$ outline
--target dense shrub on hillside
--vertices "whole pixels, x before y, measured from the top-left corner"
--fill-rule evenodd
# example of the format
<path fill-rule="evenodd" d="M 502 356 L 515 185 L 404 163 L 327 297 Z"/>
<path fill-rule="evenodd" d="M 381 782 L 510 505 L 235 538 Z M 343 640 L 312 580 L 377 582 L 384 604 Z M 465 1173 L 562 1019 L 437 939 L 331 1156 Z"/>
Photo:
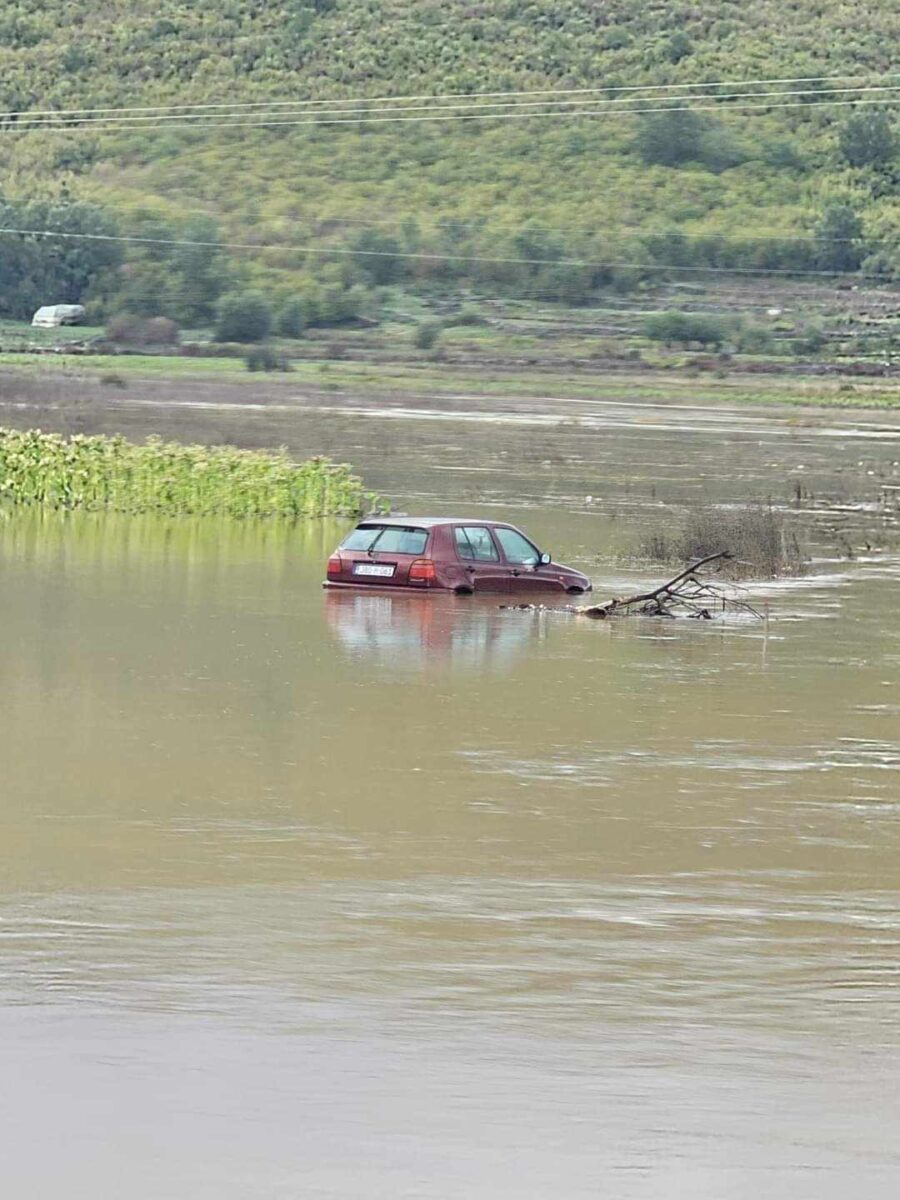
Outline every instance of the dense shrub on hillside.
<path fill-rule="evenodd" d="M 286 372 L 291 370 L 291 363 L 284 354 L 280 354 L 270 346 L 266 345 L 256 346 L 247 353 L 244 358 L 245 365 L 249 371 L 254 372 L 260 371 L 265 372 L 279 371 Z"/>
<path fill-rule="evenodd" d="M 870 110 L 856 112 L 848 118 L 840 133 L 839 142 L 841 152 L 849 164 L 854 167 L 883 166 L 893 161 L 897 151 L 897 139 L 889 116 L 883 110 Z"/>
<path fill-rule="evenodd" d="M 772 330 L 757 324 L 749 324 L 740 328 L 737 333 L 736 340 L 736 349 L 740 352 L 746 354 L 768 354 L 776 349 L 776 341 Z"/>
<path fill-rule="evenodd" d="M 353 247 L 359 268 L 374 285 L 384 285 L 396 282 L 405 274 L 406 264 L 401 256 L 402 250 L 399 240 L 394 236 L 376 229 L 365 229 L 354 239 Z"/>
<path fill-rule="evenodd" d="M 857 213 L 847 204 L 832 204 L 823 213 L 815 234 L 819 240 L 818 264 L 822 269 L 834 271 L 854 271 L 858 269 L 864 255 L 862 223 Z"/>
<path fill-rule="evenodd" d="M 276 332 L 282 337 L 295 339 L 301 337 L 304 331 L 306 323 L 304 306 L 301 300 L 295 298 L 286 302 L 279 311 L 276 323 Z"/>
<path fill-rule="evenodd" d="M 821 324 L 815 321 L 808 321 L 800 324 L 795 331 L 795 335 L 791 343 L 791 349 L 794 354 L 801 357 L 818 353 L 826 344 L 828 340 L 827 336 Z"/>
<path fill-rule="evenodd" d="M 674 108 L 668 111 L 653 113 L 641 119 L 635 144 L 645 164 L 675 167 L 690 162 L 702 163 L 714 170 L 725 170 L 746 160 L 747 155 L 731 131 L 719 123 L 709 119 L 705 114 Z"/>
<path fill-rule="evenodd" d="M 263 294 L 257 291 L 232 292 L 222 297 L 217 309 L 215 335 L 216 341 L 252 343 L 264 340 L 271 332 L 273 321 L 271 305 Z"/>
<path fill-rule="evenodd" d="M 442 331 L 442 324 L 437 320 L 422 321 L 417 327 L 414 333 L 413 339 L 415 347 L 422 350 L 431 350 L 438 344 Z"/>
<path fill-rule="evenodd" d="M 646 337 L 670 345 L 685 345 L 698 344 L 704 346 L 721 347 L 733 332 L 733 327 L 731 323 L 721 318 L 703 314 L 672 311 L 650 315 L 645 321 L 643 331 Z"/>

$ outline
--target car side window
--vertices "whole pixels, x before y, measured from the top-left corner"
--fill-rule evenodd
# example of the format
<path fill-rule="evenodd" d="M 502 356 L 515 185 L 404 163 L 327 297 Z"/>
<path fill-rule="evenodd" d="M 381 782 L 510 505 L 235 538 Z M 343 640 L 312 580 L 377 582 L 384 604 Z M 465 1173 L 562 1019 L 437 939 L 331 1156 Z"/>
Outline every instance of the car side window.
<path fill-rule="evenodd" d="M 457 549 L 460 557 L 466 560 L 488 562 L 499 562 L 499 554 L 488 529 L 484 527 L 456 527 L 454 532 Z"/>
<path fill-rule="evenodd" d="M 516 531 L 506 528 L 496 528 L 494 532 L 502 547 L 506 559 L 510 564 L 536 566 L 539 561 L 540 555 L 536 548 L 522 535 Z"/>

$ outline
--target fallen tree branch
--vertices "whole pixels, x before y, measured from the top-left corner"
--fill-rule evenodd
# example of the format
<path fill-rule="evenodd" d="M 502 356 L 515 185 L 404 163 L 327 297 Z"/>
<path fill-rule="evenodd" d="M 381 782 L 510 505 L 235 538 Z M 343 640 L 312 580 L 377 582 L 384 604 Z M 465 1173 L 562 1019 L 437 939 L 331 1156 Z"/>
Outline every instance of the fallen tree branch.
<path fill-rule="evenodd" d="M 732 560 L 733 556 L 727 551 L 710 555 L 696 561 L 657 588 L 630 596 L 614 598 L 602 604 L 575 607 L 553 608 L 533 604 L 503 605 L 499 607 L 530 611 L 537 610 L 563 612 L 571 615 L 599 619 L 634 613 L 651 616 L 673 618 L 679 615 L 694 619 L 711 620 L 715 609 L 724 614 L 728 611 L 745 613 L 761 620 L 767 619 L 736 592 L 740 591 L 734 583 L 727 585 L 699 577 L 698 572 L 716 562 Z"/>
<path fill-rule="evenodd" d="M 719 552 L 696 561 L 678 574 L 653 590 L 622 598 L 614 598 L 604 604 L 578 607 L 574 609 L 576 614 L 597 619 L 602 619 L 638 606 L 645 606 L 640 610 L 650 615 L 674 615 L 669 611 L 674 601 L 688 607 L 691 600 L 698 600 L 702 594 L 717 599 L 722 599 L 722 595 L 709 583 L 702 583 L 696 577 L 696 573 L 713 562 L 729 560 L 733 556 L 728 552 Z M 689 584 L 694 584 L 698 590 L 689 592 Z"/>

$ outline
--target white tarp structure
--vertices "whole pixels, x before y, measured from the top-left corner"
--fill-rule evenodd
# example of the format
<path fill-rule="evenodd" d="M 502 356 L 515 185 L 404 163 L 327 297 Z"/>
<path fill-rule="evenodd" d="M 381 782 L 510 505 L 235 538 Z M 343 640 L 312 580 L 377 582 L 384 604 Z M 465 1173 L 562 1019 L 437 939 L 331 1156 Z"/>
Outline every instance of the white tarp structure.
<path fill-rule="evenodd" d="M 58 304 L 40 307 L 35 313 L 32 320 L 32 327 L 47 328 L 54 328 L 64 325 L 80 323 L 86 314 L 83 306 L 75 304 Z"/>

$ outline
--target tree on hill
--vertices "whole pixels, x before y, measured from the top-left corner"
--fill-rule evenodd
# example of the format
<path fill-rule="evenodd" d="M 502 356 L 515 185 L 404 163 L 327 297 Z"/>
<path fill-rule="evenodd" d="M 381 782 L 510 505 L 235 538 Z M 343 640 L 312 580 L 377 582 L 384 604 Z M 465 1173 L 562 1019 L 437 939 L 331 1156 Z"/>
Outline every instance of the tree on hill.
<path fill-rule="evenodd" d="M 285 302 L 279 313 L 276 322 L 276 331 L 282 337 L 295 339 L 302 337 L 306 324 L 306 314 L 303 303 L 298 297 Z"/>
<path fill-rule="evenodd" d="M 391 234 L 382 232 L 377 229 L 365 229 L 357 237 L 354 243 L 355 259 L 360 269 L 365 272 L 371 283 L 380 286 L 394 283 L 404 274 L 405 260 L 400 257 L 402 248 L 398 239 Z"/>
<path fill-rule="evenodd" d="M 147 317 L 163 315 L 174 318 L 183 326 L 206 326 L 214 321 L 217 299 L 228 288 L 234 275 L 232 265 L 226 253 L 217 243 L 221 236 L 217 223 L 206 216 L 191 217 L 181 226 L 142 212 L 129 225 L 129 234 L 139 239 L 129 250 L 129 261 L 122 271 L 115 303 L 116 309 Z"/>
<path fill-rule="evenodd" d="M 96 205 L 81 203 L 4 201 L 0 196 L 0 226 L 13 229 L 60 231 L 74 236 L 57 238 L 25 233 L 0 234 L 0 315 L 29 319 L 38 306 L 50 303 L 82 303 L 92 288 L 113 277 L 122 257 L 122 246 L 113 240 L 102 240 L 119 232 L 112 218 Z"/>
<path fill-rule="evenodd" d="M 703 136 L 707 127 L 705 119 L 692 112 L 672 110 L 649 115 L 641 121 L 636 144 L 644 163 L 668 166 L 676 166 L 689 161 L 696 161 L 700 156 Z"/>
<path fill-rule="evenodd" d="M 839 143 L 841 154 L 852 167 L 885 166 L 894 159 L 897 151 L 897 141 L 890 118 L 884 110 L 871 109 L 855 113 L 850 116 L 840 132 Z"/>
<path fill-rule="evenodd" d="M 818 260 L 820 269 L 839 272 L 856 271 L 860 266 L 864 253 L 862 222 L 856 212 L 847 204 L 831 204 L 824 212 L 816 229 L 816 236 L 820 241 Z"/>
<path fill-rule="evenodd" d="M 733 331 L 730 323 L 720 318 L 709 315 L 676 311 L 670 311 L 652 314 L 645 319 L 643 332 L 645 336 L 651 340 L 663 342 L 667 345 L 681 344 L 687 346 L 693 344 L 720 348 Z"/>
<path fill-rule="evenodd" d="M 222 297 L 218 305 L 215 335 L 216 340 L 222 342 L 233 342 L 252 343 L 264 340 L 271 333 L 273 319 L 271 307 L 265 296 L 260 291 L 231 292 Z"/>
<path fill-rule="evenodd" d="M 172 247 L 170 262 L 178 278 L 173 297 L 172 314 L 184 325 L 207 325 L 214 316 L 216 302 L 230 282 L 231 269 L 225 252 L 215 244 L 221 237 L 217 222 L 201 215 L 192 219 L 186 223 L 179 239 L 183 244 Z"/>
<path fill-rule="evenodd" d="M 700 162 L 715 171 L 721 171 L 745 161 L 747 156 L 739 141 L 735 139 L 730 130 L 720 123 L 688 110 L 673 109 L 644 116 L 636 140 L 636 146 L 643 161 L 648 164 L 675 167 L 688 162 Z"/>

